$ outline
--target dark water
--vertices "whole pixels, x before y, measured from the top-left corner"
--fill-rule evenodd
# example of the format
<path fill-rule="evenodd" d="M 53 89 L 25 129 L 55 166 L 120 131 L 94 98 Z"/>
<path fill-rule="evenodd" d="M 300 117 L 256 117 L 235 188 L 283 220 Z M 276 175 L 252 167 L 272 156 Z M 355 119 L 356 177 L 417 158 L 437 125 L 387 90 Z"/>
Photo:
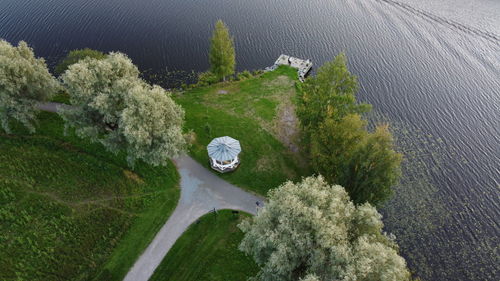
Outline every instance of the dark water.
<path fill-rule="evenodd" d="M 361 84 L 360 99 L 372 103 L 376 109 L 370 119 L 390 121 L 400 148 L 406 155 L 403 181 L 396 189 L 396 196 L 383 210 L 388 231 L 395 233 L 412 270 L 427 280 L 499 280 L 500 206 L 500 0 L 352 0 L 197 0 L 71 0 L 0 0 L 0 37 L 14 43 L 24 39 L 34 47 L 37 55 L 45 57 L 51 64 L 71 49 L 88 47 L 105 51 L 121 51 L 127 53 L 142 70 L 163 71 L 200 71 L 208 68 L 207 56 L 208 40 L 213 23 L 220 18 L 226 22 L 235 37 L 238 69 L 258 69 L 269 65 L 282 53 L 312 59 L 317 66 L 331 59 L 341 50 L 347 53 L 351 70 L 358 76 Z"/>

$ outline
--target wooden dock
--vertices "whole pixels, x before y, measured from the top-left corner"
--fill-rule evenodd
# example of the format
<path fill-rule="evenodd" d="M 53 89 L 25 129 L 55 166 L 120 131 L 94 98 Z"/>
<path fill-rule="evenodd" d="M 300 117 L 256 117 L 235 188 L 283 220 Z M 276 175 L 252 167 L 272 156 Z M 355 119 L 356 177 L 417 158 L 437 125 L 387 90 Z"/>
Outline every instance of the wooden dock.
<path fill-rule="evenodd" d="M 276 61 L 274 65 L 265 69 L 265 71 L 270 71 L 274 70 L 280 66 L 281 65 L 286 65 L 297 69 L 299 80 L 303 82 L 306 76 L 312 68 L 313 64 L 311 60 L 309 59 L 305 60 L 297 58 L 282 54 Z"/>

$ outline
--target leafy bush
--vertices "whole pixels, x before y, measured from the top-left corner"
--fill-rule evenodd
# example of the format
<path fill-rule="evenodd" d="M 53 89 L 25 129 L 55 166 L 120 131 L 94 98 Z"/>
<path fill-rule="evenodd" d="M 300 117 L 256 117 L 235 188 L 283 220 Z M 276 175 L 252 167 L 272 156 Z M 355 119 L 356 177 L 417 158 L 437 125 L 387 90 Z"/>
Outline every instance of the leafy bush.
<path fill-rule="evenodd" d="M 237 80 L 245 80 L 253 77 L 253 76 L 251 72 L 247 70 L 244 71 L 237 74 Z"/>
<path fill-rule="evenodd" d="M 216 83 L 220 81 L 219 80 L 215 74 L 209 71 L 205 71 L 207 72 L 203 72 L 198 75 L 198 81 L 196 85 L 197 86 L 202 87 L 211 85 Z"/>
<path fill-rule="evenodd" d="M 99 51 L 90 49 L 88 48 L 84 48 L 86 49 L 79 49 L 70 51 L 66 57 L 55 67 L 55 74 L 59 75 L 63 73 L 67 70 L 69 66 L 78 62 L 83 59 L 88 58 L 92 58 L 100 60 L 105 58 L 106 56 L 107 55 Z"/>
<path fill-rule="evenodd" d="M 253 71 L 252 72 L 253 76 L 257 76 L 264 73 L 264 71 L 260 69 L 258 69 Z"/>

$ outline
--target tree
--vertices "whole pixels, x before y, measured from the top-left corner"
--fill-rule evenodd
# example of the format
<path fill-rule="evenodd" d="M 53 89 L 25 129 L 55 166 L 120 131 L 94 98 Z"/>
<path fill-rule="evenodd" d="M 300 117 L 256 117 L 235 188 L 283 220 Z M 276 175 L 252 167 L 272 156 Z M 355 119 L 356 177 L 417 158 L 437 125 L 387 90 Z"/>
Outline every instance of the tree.
<path fill-rule="evenodd" d="M 355 96 L 358 89 L 357 78 L 349 72 L 345 54 L 341 53 L 331 62 L 326 63 L 318 69 L 316 76 L 307 78 L 303 85 L 302 91 L 297 110 L 297 114 L 305 131 L 315 130 L 324 119 L 328 117 L 338 121 L 348 114 L 368 112 L 372 107 L 368 104 L 357 104 Z"/>
<path fill-rule="evenodd" d="M 37 104 L 48 100 L 59 88 L 59 84 L 49 72 L 43 58 L 36 58 L 33 51 L 26 43 L 21 41 L 16 48 L 4 40 L 0 40 L 0 119 L 2 127 L 6 132 L 11 133 L 9 124 L 12 120 L 16 120 L 23 124 L 31 133 L 35 131 L 34 123 L 36 120 Z"/>
<path fill-rule="evenodd" d="M 209 55 L 209 61 L 211 65 L 211 72 L 217 76 L 219 80 L 225 80 L 227 76 L 234 74 L 235 68 L 235 54 L 233 38 L 230 36 L 229 31 L 225 24 L 220 20 L 218 20 L 215 25 L 215 29 L 212 36 L 211 41 L 211 45 Z"/>
<path fill-rule="evenodd" d="M 395 151 L 392 136 L 389 131 L 387 125 L 377 126 L 375 132 L 369 133 L 366 128 L 367 123 L 358 114 L 351 114 L 344 117 L 339 121 L 327 118 L 311 136 L 311 158 L 315 171 L 323 175 L 331 183 L 339 184 L 345 187 L 354 203 L 359 204 L 368 202 L 374 205 L 378 205 L 387 200 L 392 194 L 392 186 L 397 183 L 400 175 L 400 166 L 402 155 Z"/>
<path fill-rule="evenodd" d="M 347 192 L 340 186 L 327 184 L 323 177 L 307 177 L 299 183 L 288 182 L 276 189 L 269 191 L 268 202 L 254 218 L 243 222 L 238 226 L 245 234 L 239 249 L 252 256 L 261 268 L 255 279 L 279 281 L 290 280 L 299 280 L 386 281 L 393 281 L 409 280 L 410 276 L 405 260 L 398 254 L 398 248 L 393 239 L 382 233 L 383 224 L 380 215 L 375 208 L 368 204 L 356 206 L 350 201 Z"/>
<path fill-rule="evenodd" d="M 70 66 L 62 76 L 63 83 L 69 94 L 72 107 L 61 111 L 61 116 L 66 120 L 66 126 L 75 128 L 76 134 L 81 137 L 88 137 L 91 141 L 100 143 L 113 153 L 125 149 L 130 166 L 136 159 L 141 159 L 152 165 L 164 165 L 168 158 L 177 156 L 184 150 L 185 142 L 182 133 L 184 110 L 172 100 L 169 93 L 158 86 L 150 86 L 138 77 L 139 71 L 129 58 L 120 53 L 110 53 L 106 58 L 99 60 L 87 58 Z"/>
<path fill-rule="evenodd" d="M 58 76 L 59 75 L 63 73 L 67 70 L 69 66 L 76 63 L 85 58 L 92 58 L 100 60 L 105 58 L 106 56 L 107 55 L 99 51 L 90 49 L 88 48 L 84 48 L 86 49 L 79 49 L 70 51 L 67 55 L 55 68 L 55 72 Z"/>
<path fill-rule="evenodd" d="M 389 131 L 387 126 L 379 126 L 374 133 L 369 133 L 366 128 L 366 122 L 362 120 L 360 114 L 371 110 L 370 104 L 358 104 L 355 97 L 358 87 L 357 78 L 349 72 L 345 55 L 341 53 L 331 62 L 325 63 L 318 71 L 317 75 L 306 80 L 303 86 L 297 109 L 297 113 L 304 131 L 303 138 L 315 172 L 324 175 L 328 182 L 344 186 L 356 204 L 368 202 L 375 205 L 379 205 L 390 197 L 392 193 L 391 187 L 398 182 L 400 174 L 401 155 L 395 152 L 392 136 Z"/>

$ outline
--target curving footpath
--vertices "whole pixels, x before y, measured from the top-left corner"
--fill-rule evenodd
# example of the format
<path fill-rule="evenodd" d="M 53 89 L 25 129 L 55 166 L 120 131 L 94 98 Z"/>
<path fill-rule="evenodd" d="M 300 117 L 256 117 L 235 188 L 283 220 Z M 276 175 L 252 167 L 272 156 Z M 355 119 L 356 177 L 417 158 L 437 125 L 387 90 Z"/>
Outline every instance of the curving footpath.
<path fill-rule="evenodd" d="M 190 225 L 205 214 L 214 210 L 225 209 L 231 209 L 244 211 L 255 215 L 257 211 L 256 201 L 261 207 L 264 198 L 256 196 L 244 191 L 237 187 L 226 182 L 215 175 L 190 157 L 184 156 L 174 160 L 181 177 L 180 183 L 181 191 L 181 197 L 175 210 L 166 223 L 157 234 L 154 239 L 127 274 L 124 281 L 146 281 L 150 278 L 169 250 L 175 242 Z"/>
<path fill-rule="evenodd" d="M 173 246 L 175 242 L 189 226 L 203 215 L 215 210 L 224 209 L 240 210 L 255 215 L 257 212 L 257 201 L 261 207 L 264 203 L 264 198 L 249 193 L 223 180 L 188 156 L 184 156 L 173 160 L 177 168 L 180 175 L 180 179 L 181 197 L 175 210 L 157 234 L 153 240 L 126 275 L 124 281 L 148 281 L 169 250 Z M 58 108 L 68 106 L 63 104 L 53 103 L 46 103 L 37 105 L 40 110 L 52 112 L 57 112 Z"/>

